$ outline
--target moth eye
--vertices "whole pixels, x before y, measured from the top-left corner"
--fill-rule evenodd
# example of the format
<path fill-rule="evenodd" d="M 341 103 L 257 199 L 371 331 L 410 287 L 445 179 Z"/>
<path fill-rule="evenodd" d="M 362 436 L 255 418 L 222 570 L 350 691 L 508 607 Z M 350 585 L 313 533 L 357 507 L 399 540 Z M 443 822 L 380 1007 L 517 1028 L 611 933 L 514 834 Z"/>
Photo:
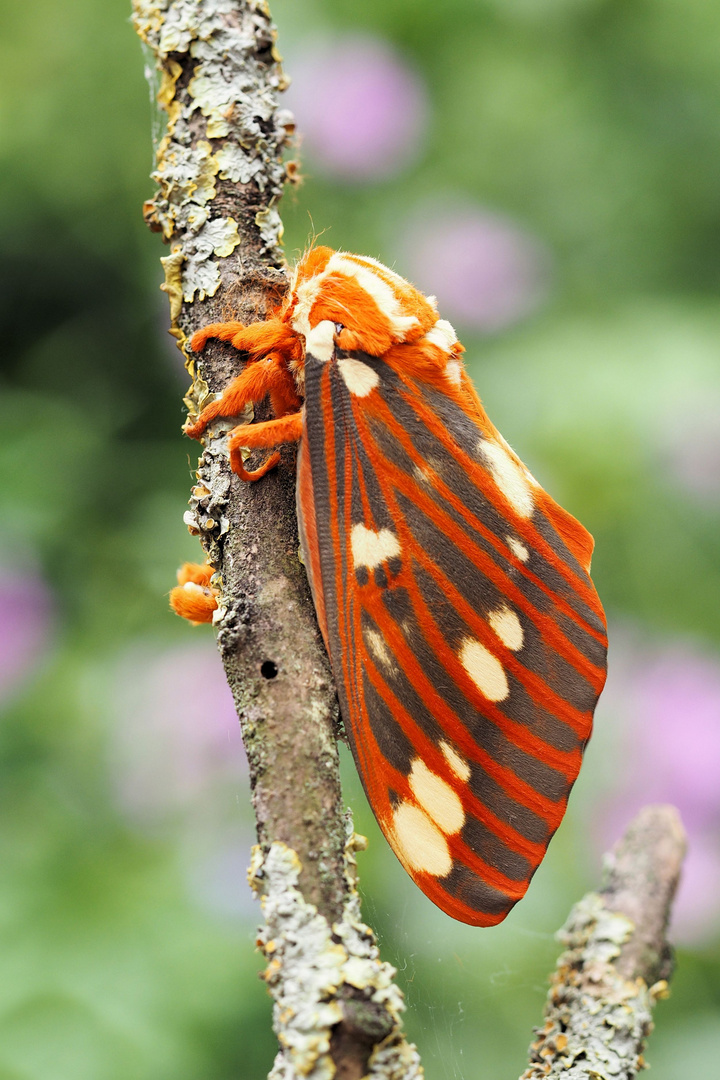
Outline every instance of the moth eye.
<path fill-rule="evenodd" d="M 334 323 L 335 327 L 336 334 L 339 334 L 345 329 L 344 324 L 337 322 L 335 324 Z"/>

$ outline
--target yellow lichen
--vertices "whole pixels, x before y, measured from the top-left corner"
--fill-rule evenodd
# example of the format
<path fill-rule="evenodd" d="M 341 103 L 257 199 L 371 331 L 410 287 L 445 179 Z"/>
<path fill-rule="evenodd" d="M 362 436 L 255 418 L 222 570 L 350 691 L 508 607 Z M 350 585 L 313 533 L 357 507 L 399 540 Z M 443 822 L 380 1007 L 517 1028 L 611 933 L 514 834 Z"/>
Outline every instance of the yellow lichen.
<path fill-rule="evenodd" d="M 158 103 L 167 111 L 175 96 L 175 92 L 177 81 L 182 73 L 182 67 L 177 61 L 169 60 L 162 70 L 161 77 L 161 82 L 157 97 Z"/>
<path fill-rule="evenodd" d="M 221 257 L 225 257 L 231 254 L 234 249 L 240 244 L 241 240 L 238 231 L 237 224 L 231 216 L 226 222 L 227 228 L 224 235 L 219 243 L 213 249 L 215 254 Z"/>
<path fill-rule="evenodd" d="M 200 140 L 196 148 L 196 160 L 200 165 L 190 197 L 201 206 L 214 198 L 216 194 L 215 179 L 219 169 L 218 163 L 213 155 L 210 143 L 205 140 Z"/>
<path fill-rule="evenodd" d="M 171 327 L 169 332 L 177 339 L 181 347 L 187 337 L 178 326 L 177 321 L 180 315 L 182 306 L 182 267 L 184 259 L 180 246 L 176 245 L 172 250 L 172 254 L 160 259 L 165 275 L 165 281 L 160 287 L 169 297 Z"/>

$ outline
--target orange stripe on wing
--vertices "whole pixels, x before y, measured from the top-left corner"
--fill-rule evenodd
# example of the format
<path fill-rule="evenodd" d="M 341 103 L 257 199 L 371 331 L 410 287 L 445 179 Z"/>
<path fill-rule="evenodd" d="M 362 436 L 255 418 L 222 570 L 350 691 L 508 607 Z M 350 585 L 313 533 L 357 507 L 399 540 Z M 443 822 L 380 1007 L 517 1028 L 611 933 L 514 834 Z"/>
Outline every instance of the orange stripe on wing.
<path fill-rule="evenodd" d="M 416 481 L 397 465 L 385 462 L 383 469 L 396 488 L 412 500 L 421 511 L 441 530 L 448 540 L 471 558 L 477 569 L 495 585 L 515 606 L 532 620 L 552 647 L 562 654 L 599 692 L 604 682 L 605 670 L 592 664 L 562 632 L 551 615 L 539 611 L 509 574 L 502 569 L 485 551 L 473 543 L 471 539 L 420 486 Z M 485 527 L 481 521 L 469 512 L 438 476 L 436 485 L 443 496 L 503 558 L 507 559 L 507 552 L 493 532 Z M 522 573 L 547 595 L 562 613 L 579 625 L 585 626 L 572 607 L 544 584 L 541 579 L 523 567 Z M 421 466 L 423 460 L 408 439 L 404 447 Z M 396 505 L 396 512 L 400 516 L 400 512 Z M 588 631 L 596 635 L 589 626 Z M 398 434 L 405 431 L 400 427 Z"/>

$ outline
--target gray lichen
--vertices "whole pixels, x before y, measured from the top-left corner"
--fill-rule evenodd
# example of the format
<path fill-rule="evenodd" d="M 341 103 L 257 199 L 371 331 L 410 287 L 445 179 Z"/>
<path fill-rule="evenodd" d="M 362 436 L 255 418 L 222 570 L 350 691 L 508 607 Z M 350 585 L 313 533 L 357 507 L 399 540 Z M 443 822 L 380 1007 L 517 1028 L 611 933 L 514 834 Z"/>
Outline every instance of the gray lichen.
<path fill-rule="evenodd" d="M 264 858 L 260 847 L 255 847 L 249 874 L 251 885 L 261 896 L 265 923 L 257 940 L 268 962 L 263 976 L 274 1001 L 274 1024 L 280 1046 L 269 1080 L 332 1080 L 336 1073 L 331 1047 L 334 1032 L 346 1020 L 349 1010 L 358 1017 L 364 1003 L 372 1017 L 364 1026 L 373 1026 L 384 1035 L 369 1056 L 366 1076 L 371 1080 L 420 1080 L 424 1076 L 416 1048 L 404 1040 L 399 1020 L 404 1007 L 403 995 L 394 982 L 395 968 L 381 960 L 372 931 L 362 922 L 356 885 L 355 850 L 365 842 L 350 832 L 346 846 L 346 874 L 348 893 L 342 919 L 331 925 L 315 906 L 306 902 L 297 887 L 301 866 L 296 852 L 283 843 L 273 843 Z"/>
<path fill-rule="evenodd" d="M 655 1000 L 666 992 L 667 983 L 659 983 L 649 989 L 643 979 L 628 980 L 619 975 L 613 965 L 634 930 L 634 924 L 625 916 L 608 910 L 601 894 L 590 893 L 575 906 L 557 938 L 566 946 L 553 975 L 545 1012 L 545 1025 L 535 1031 L 537 1038 L 531 1047 L 531 1065 L 520 1080 L 535 1080 L 562 1076 L 564 1080 L 631 1080 L 645 1065 L 643 1055 L 645 1041 L 652 1029 L 651 1011 Z"/>
<path fill-rule="evenodd" d="M 274 204 L 281 194 L 286 173 L 281 154 L 293 123 L 291 114 L 277 106 L 277 92 L 286 85 L 274 48 L 275 33 L 264 0 L 239 5 L 233 0 L 214 0 L 200 4 L 195 0 L 134 0 L 133 15 L 136 30 L 155 55 L 162 74 L 158 100 L 169 116 L 167 130 L 157 149 L 154 177 L 160 187 L 157 196 L 146 205 L 146 220 L 170 241 L 182 237 L 182 245 L 165 264 L 172 276 L 166 279 L 166 288 L 187 303 L 215 295 L 222 280 L 220 260 L 229 256 L 242 241 L 237 221 L 212 207 L 218 177 L 239 184 L 255 183 L 264 194 L 265 212 L 257 223 L 263 248 L 275 258 L 283 229 Z M 183 85 L 181 59 L 185 54 L 192 59 L 192 77 Z M 271 68 L 258 62 L 259 44 L 273 54 Z"/>

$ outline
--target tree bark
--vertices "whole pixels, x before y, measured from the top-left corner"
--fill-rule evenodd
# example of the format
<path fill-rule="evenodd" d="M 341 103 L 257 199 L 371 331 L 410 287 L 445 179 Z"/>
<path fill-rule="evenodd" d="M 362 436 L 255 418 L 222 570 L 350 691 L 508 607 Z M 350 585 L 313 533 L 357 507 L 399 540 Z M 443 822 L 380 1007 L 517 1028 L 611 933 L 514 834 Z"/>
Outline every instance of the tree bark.
<path fill-rule="evenodd" d="M 645 1042 L 653 1027 L 651 1014 L 654 1003 L 667 994 L 673 963 L 666 932 L 687 842 L 678 813 L 672 806 L 650 806 L 643 809 L 605 859 L 605 879 L 601 893 L 588 893 L 573 909 L 558 937 L 566 947 L 551 978 L 543 1028 L 536 1029 L 536 1041 L 531 1045 L 530 1066 L 520 1080 L 561 1077 L 566 1080 L 631 1080 L 644 1066 Z"/>

